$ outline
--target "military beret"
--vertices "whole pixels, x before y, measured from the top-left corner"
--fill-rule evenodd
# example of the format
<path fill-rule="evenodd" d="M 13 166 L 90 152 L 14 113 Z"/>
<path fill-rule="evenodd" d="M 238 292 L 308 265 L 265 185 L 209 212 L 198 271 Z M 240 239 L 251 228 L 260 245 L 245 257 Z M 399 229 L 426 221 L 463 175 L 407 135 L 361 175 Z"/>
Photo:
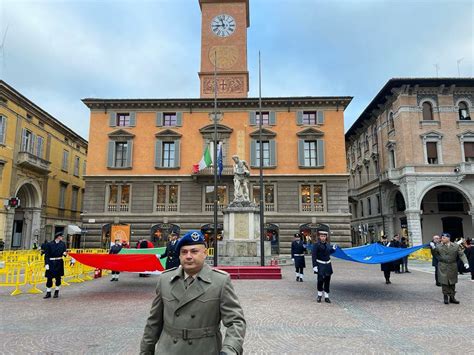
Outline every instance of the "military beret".
<path fill-rule="evenodd" d="M 64 236 L 64 232 L 60 231 L 62 232 L 57 232 L 55 235 L 55 239 L 59 237 L 60 236 L 64 237 L 62 236 Z"/>
<path fill-rule="evenodd" d="M 182 246 L 193 245 L 201 244 L 206 245 L 205 240 L 203 235 L 200 231 L 196 230 L 192 230 L 188 232 L 179 239 L 176 246 L 176 251 L 177 249 L 178 253 Z"/>
<path fill-rule="evenodd" d="M 446 237 L 451 238 L 451 235 L 449 233 L 445 232 L 443 232 L 441 236 L 442 237 Z"/>

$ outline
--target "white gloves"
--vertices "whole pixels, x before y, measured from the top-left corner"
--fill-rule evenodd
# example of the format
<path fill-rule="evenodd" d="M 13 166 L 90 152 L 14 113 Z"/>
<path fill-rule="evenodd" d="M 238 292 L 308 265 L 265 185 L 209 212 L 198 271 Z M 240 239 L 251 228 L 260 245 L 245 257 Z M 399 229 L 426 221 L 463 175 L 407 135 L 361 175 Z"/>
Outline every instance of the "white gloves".
<path fill-rule="evenodd" d="M 49 270 L 50 268 L 49 264 L 46 264 L 45 267 L 46 270 Z"/>
<path fill-rule="evenodd" d="M 294 264 L 294 258 L 291 259 Z"/>
<path fill-rule="evenodd" d="M 333 244 L 332 247 L 335 251 L 337 248 L 337 244 Z"/>
<path fill-rule="evenodd" d="M 76 262 L 77 261 L 73 258 L 71 258 L 70 261 L 70 266 L 73 266 Z"/>
<path fill-rule="evenodd" d="M 156 255 L 158 259 L 161 259 L 161 254 L 158 254 Z"/>
<path fill-rule="evenodd" d="M 467 269 L 469 269 L 469 264 L 465 263 L 467 264 L 464 264 L 464 267 Z"/>
<path fill-rule="evenodd" d="M 436 246 L 434 242 L 430 242 L 430 245 L 433 250 L 434 248 L 435 250 Z"/>
<path fill-rule="evenodd" d="M 319 267 L 315 266 L 313 267 L 313 271 L 317 273 L 318 272 L 318 268 Z"/>

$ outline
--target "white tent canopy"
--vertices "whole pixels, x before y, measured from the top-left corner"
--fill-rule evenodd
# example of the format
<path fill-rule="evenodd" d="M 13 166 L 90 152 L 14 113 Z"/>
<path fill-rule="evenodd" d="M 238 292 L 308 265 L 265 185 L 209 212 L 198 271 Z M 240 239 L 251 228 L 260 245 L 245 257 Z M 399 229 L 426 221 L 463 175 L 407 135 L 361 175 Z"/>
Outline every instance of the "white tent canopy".
<path fill-rule="evenodd" d="M 82 234 L 82 229 L 75 225 L 68 225 L 66 228 L 66 234 L 69 235 L 73 235 Z"/>

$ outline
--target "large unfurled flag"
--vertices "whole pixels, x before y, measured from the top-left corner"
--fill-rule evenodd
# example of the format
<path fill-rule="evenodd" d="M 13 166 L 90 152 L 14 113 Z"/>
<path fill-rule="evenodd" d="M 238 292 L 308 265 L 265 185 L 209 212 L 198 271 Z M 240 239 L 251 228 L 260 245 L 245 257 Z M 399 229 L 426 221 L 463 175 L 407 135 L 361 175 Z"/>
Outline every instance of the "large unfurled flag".
<path fill-rule="evenodd" d="M 222 175 L 223 167 L 223 149 L 222 142 L 220 142 L 218 146 L 217 163 L 219 178 L 220 179 Z"/>
<path fill-rule="evenodd" d="M 210 151 L 209 146 L 206 146 L 203 156 L 200 161 L 198 167 L 199 171 L 200 171 L 212 165 L 212 159 Z"/>

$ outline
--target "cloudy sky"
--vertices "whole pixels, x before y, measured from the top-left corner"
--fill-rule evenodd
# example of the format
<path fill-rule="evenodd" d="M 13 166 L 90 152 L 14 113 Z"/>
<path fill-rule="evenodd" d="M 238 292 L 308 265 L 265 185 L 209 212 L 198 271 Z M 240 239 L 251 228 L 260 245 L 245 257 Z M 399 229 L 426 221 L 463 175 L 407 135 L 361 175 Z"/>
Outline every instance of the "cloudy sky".
<path fill-rule="evenodd" d="M 199 96 L 200 36 L 200 11 L 197 0 L 0 0 L 0 41 L 5 37 L 0 55 L 0 77 L 28 98 L 84 137 L 88 138 L 89 112 L 79 99 L 87 97 L 116 98 L 193 98 Z M 437 77 L 435 64 L 439 66 L 439 77 L 458 76 L 458 59 L 461 76 L 473 76 L 473 29 L 474 7 L 473 0 L 250 0 L 251 25 L 248 31 L 248 57 L 250 76 L 250 97 L 258 96 L 258 50 L 262 53 L 263 81 L 262 96 L 355 96 L 345 113 L 346 131 L 388 79 L 394 77 Z"/>

